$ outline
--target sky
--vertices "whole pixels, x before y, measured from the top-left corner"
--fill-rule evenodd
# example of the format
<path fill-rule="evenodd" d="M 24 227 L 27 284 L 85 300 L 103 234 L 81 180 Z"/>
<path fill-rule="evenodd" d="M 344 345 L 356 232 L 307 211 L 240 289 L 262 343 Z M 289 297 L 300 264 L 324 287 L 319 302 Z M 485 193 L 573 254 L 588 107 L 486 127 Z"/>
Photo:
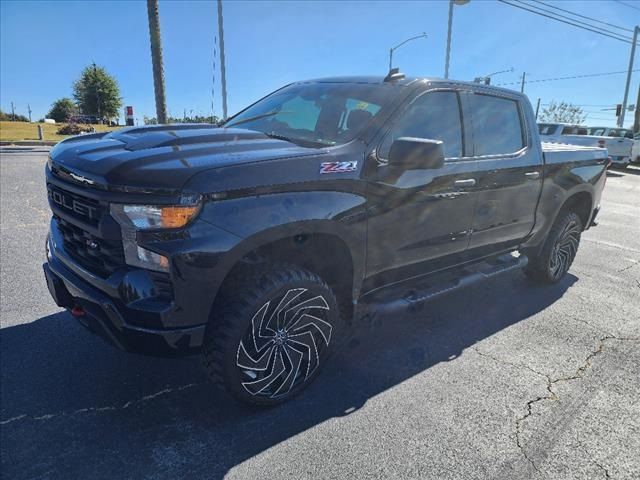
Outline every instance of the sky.
<path fill-rule="evenodd" d="M 283 85 L 297 80 L 344 75 L 386 75 L 389 48 L 414 35 L 426 32 L 428 37 L 409 42 L 394 53 L 394 64 L 409 76 L 444 76 L 448 10 L 448 1 L 223 1 L 223 10 L 229 115 Z M 104 1 L 34 1 L 0 0 L 0 109 L 9 112 L 14 101 L 17 113 L 26 114 L 29 103 L 34 120 L 44 117 L 54 99 L 71 95 L 72 84 L 85 66 L 95 62 L 117 78 L 125 105 L 133 105 L 136 119 L 155 116 L 155 110 L 146 2 L 138 0 Z M 519 90 L 522 71 L 530 81 L 568 76 L 627 70 L 631 45 L 517 9 L 494 0 L 472 0 L 465 5 L 454 7 L 450 78 L 464 80 L 511 68 L 515 71 L 496 75 L 492 81 Z M 214 0 L 184 1 L 160 0 L 159 6 L 168 109 L 171 116 L 212 114 L 212 85 L 214 94 L 213 111 L 222 116 L 219 59 L 214 76 L 214 42 L 217 35 L 217 8 Z M 616 112 L 604 110 L 622 102 L 626 74 L 525 84 L 525 91 L 535 108 L 536 102 L 566 101 L 581 105 L 588 115 L 587 125 L 614 125 Z M 640 2 L 628 1 L 631 7 L 612 0 L 556 1 L 552 4 L 629 29 L 640 22 Z M 629 99 L 635 105 L 640 85 L 640 48 L 637 49 Z M 625 125 L 633 123 L 633 113 L 628 111 Z"/>

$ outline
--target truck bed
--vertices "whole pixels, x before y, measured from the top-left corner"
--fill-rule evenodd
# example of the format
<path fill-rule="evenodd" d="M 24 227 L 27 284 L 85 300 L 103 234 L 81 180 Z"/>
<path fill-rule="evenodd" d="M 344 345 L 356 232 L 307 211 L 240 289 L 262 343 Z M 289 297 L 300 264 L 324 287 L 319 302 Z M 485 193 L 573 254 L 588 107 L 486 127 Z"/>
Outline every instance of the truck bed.
<path fill-rule="evenodd" d="M 542 142 L 542 149 L 546 163 L 557 163 L 606 159 L 608 158 L 607 149 L 596 147 L 583 146 L 560 143 Z"/>

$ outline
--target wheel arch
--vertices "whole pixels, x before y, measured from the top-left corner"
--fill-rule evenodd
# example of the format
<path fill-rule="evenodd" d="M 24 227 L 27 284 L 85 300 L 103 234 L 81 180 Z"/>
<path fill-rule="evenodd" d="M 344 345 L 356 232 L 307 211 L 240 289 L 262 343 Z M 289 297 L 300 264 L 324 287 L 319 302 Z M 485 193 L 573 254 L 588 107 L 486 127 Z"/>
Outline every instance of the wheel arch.
<path fill-rule="evenodd" d="M 332 287 L 346 315 L 352 315 L 354 302 L 359 296 L 364 275 L 364 236 L 353 235 L 345 226 L 341 226 L 334 221 L 321 221 L 299 222 L 295 224 L 284 225 L 265 230 L 243 240 L 224 256 L 224 264 L 219 265 L 221 281 L 212 301 L 211 312 L 215 310 L 216 304 L 225 294 L 226 289 L 233 288 L 244 275 L 243 270 L 275 262 L 293 264 L 307 269 L 319 275 Z"/>
<path fill-rule="evenodd" d="M 581 218 L 583 230 L 587 229 L 591 218 L 591 214 L 593 210 L 593 198 L 592 193 L 584 190 L 572 194 L 567 198 L 559 209 L 554 220 L 563 212 L 568 211 L 574 212 Z"/>
<path fill-rule="evenodd" d="M 582 188 L 576 189 L 565 196 L 562 203 L 558 202 L 556 209 L 544 214 L 545 221 L 543 227 L 538 230 L 531 238 L 521 245 L 521 249 L 525 250 L 536 251 L 541 248 L 549 232 L 559 216 L 564 212 L 570 210 L 576 212 L 580 218 L 583 224 L 583 230 L 587 229 L 590 223 L 594 205 L 594 192 L 585 185 Z M 548 197 L 547 202 L 557 201 L 552 197 Z"/>

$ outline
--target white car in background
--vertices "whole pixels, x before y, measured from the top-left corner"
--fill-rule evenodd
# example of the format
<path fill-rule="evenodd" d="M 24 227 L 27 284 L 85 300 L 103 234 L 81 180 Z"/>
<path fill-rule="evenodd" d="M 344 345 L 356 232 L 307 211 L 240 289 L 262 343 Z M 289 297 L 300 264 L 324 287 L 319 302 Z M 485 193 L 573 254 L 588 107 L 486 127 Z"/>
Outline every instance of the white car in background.
<path fill-rule="evenodd" d="M 632 150 L 632 156 L 631 161 L 635 163 L 640 163 L 640 133 L 636 133 L 634 137 L 634 144 Z"/>
<path fill-rule="evenodd" d="M 624 168 L 630 163 L 632 155 L 631 151 L 634 143 L 631 131 L 627 129 L 602 127 L 586 127 L 577 125 L 562 123 L 539 123 L 538 126 L 541 140 L 546 142 L 559 143 L 606 148 L 614 165 Z"/>

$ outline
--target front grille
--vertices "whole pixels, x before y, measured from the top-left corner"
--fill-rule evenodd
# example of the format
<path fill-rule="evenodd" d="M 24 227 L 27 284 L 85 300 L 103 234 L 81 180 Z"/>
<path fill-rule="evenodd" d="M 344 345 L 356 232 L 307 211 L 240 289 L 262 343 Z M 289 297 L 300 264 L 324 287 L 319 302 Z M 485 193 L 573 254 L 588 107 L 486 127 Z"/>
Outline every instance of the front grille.
<path fill-rule="evenodd" d="M 63 190 L 48 183 L 47 187 L 49 199 L 53 206 L 61 210 L 67 214 L 82 221 L 93 225 L 97 225 L 100 219 L 105 214 L 105 207 L 96 200 L 64 190 Z"/>
<path fill-rule="evenodd" d="M 109 241 L 96 237 L 79 227 L 59 217 L 56 217 L 58 228 L 63 240 L 63 245 L 66 252 L 72 259 L 85 269 L 102 277 L 107 277 L 125 264 L 123 247 L 120 241 Z"/>

